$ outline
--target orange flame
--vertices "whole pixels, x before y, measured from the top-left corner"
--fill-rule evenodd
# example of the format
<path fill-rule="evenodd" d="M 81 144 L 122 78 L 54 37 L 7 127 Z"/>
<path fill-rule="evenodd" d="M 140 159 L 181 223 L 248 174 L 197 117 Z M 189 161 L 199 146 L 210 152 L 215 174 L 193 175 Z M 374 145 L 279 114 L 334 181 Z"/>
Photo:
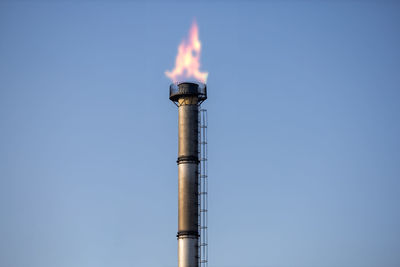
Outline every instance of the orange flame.
<path fill-rule="evenodd" d="M 178 48 L 178 52 L 175 63 L 175 68 L 171 71 L 165 71 L 166 76 L 170 78 L 174 83 L 182 81 L 186 79 L 194 79 L 199 82 L 206 83 L 208 73 L 199 71 L 200 65 L 201 43 L 198 36 L 198 27 L 195 21 L 193 23 L 189 33 L 189 38 L 181 42 Z"/>

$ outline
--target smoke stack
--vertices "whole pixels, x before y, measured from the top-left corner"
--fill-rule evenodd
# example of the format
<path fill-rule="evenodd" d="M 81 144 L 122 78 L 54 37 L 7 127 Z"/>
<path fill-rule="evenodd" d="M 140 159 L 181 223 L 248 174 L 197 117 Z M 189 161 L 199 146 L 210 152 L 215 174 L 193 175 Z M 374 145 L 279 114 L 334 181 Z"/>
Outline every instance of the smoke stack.
<path fill-rule="evenodd" d="M 198 177 L 199 163 L 199 108 L 202 102 L 207 99 L 207 94 L 206 85 L 194 83 L 184 82 L 185 83 L 173 84 L 170 87 L 170 94 L 169 98 L 178 106 L 179 112 L 179 121 L 178 154 L 177 165 L 178 163 L 178 185 L 179 189 L 178 196 L 178 231 L 177 235 L 178 241 L 178 267 L 199 267 L 199 251 L 198 247 L 199 235 L 199 181 Z"/>

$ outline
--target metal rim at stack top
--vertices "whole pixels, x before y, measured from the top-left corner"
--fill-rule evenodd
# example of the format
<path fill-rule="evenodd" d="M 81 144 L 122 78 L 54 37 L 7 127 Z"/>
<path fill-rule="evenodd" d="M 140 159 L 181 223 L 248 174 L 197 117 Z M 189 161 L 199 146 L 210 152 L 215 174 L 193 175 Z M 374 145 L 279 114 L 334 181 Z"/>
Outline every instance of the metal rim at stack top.
<path fill-rule="evenodd" d="M 169 99 L 174 102 L 178 102 L 179 99 L 183 97 L 192 96 L 197 96 L 199 103 L 200 104 L 207 99 L 207 88 L 206 84 L 202 83 L 194 82 L 183 82 L 179 83 L 174 83 L 170 85 L 170 94 Z"/>

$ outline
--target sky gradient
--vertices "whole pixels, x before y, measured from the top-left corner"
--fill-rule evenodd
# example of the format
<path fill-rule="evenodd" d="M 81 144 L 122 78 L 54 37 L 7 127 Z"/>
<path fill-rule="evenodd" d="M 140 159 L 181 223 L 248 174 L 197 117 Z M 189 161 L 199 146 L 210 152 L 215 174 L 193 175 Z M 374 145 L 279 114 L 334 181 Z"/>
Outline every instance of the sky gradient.
<path fill-rule="evenodd" d="M 395 1 L 228 1 L 184 2 L 112 1 L 22 2 L 0 1 L 0 267 L 80 267 L 177 266 L 177 129 L 178 110 L 168 99 L 169 81 L 163 73 L 173 68 L 178 45 L 186 37 L 193 19 L 197 20 L 202 46 L 202 71 L 208 71 L 208 100 L 203 104 L 209 115 L 209 267 L 400 267 L 400 32 L 400 4 Z"/>

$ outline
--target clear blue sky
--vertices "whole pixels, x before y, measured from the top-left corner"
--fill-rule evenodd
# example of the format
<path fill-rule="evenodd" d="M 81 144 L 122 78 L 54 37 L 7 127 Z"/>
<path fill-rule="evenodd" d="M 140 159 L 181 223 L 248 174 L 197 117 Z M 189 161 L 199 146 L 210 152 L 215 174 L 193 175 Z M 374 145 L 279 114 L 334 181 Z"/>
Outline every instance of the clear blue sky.
<path fill-rule="evenodd" d="M 37 2 L 1 1 L 0 9 L 0 267 L 87 267 L 176 266 L 177 260 L 177 109 L 168 99 L 169 82 L 163 71 L 173 68 L 178 44 L 186 36 L 192 21 L 196 17 L 203 46 L 202 69 L 209 72 L 209 98 L 204 105 L 209 111 L 210 267 L 398 267 L 400 262 L 400 4 L 395 1 L 264 1 L 150 2 L 143 1 L 131 2 Z"/>

